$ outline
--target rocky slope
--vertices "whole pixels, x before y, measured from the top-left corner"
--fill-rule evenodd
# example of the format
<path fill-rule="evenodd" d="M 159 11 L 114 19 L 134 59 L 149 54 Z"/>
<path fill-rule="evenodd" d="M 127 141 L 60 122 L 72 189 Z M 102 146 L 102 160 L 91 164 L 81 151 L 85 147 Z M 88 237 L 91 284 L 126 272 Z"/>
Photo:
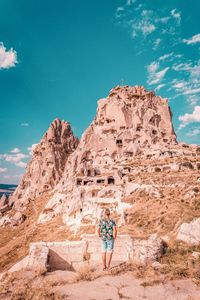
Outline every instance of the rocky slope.
<path fill-rule="evenodd" d="M 74 136 L 68 123 L 55 119 L 34 151 L 32 159 L 29 163 L 20 184 L 9 201 L 14 203 L 14 210 L 21 210 L 26 208 L 29 201 L 35 199 L 44 192 L 49 191 L 51 195 L 50 199 L 38 218 L 38 224 L 45 224 L 58 215 L 62 216 L 63 221 L 71 230 L 76 232 L 80 230 L 94 232 L 95 225 L 101 214 L 103 207 L 109 206 L 119 225 L 133 225 L 136 211 L 140 211 L 145 203 L 145 209 L 150 209 L 152 205 L 157 207 L 163 213 L 159 218 L 163 220 L 169 209 L 173 210 L 173 206 L 179 207 L 180 201 L 187 202 L 187 197 L 194 199 L 199 197 L 198 187 L 199 183 L 198 176 L 200 167 L 199 158 L 199 148 L 194 145 L 188 145 L 177 143 L 176 135 L 173 128 L 171 111 L 167 100 L 155 95 L 155 93 L 146 91 L 144 87 L 117 86 L 111 90 L 107 98 L 99 100 L 96 117 L 84 133 L 79 143 Z M 174 187 L 179 191 L 177 196 L 178 204 L 168 199 Z M 179 211 L 174 219 L 173 227 L 181 216 Z M 6 218 L 0 220 L 1 224 L 9 223 Z M 186 186 L 185 179 L 190 184 Z M 158 207 L 158 200 L 162 202 Z M 189 182 L 192 175 L 193 181 Z"/>
<path fill-rule="evenodd" d="M 118 225 L 124 228 L 123 224 L 134 225 L 133 214 L 135 206 L 139 211 L 150 198 L 145 210 L 152 205 L 157 205 L 158 199 L 168 198 L 170 187 L 183 188 L 179 198 L 185 195 L 187 189 L 191 189 L 197 182 L 193 181 L 190 186 L 185 186 L 181 176 L 188 175 L 187 182 L 192 173 L 198 180 L 199 167 L 197 147 L 177 143 L 172 123 L 172 115 L 167 100 L 155 95 L 155 93 L 146 91 L 143 87 L 122 87 L 118 86 L 112 90 L 107 98 L 98 100 L 97 114 L 92 123 L 84 133 L 77 148 L 68 159 L 61 180 L 54 188 L 53 195 L 40 215 L 37 223 L 42 224 L 49 221 L 57 215 L 62 215 L 64 223 L 76 232 L 80 230 L 94 232 L 96 224 L 104 207 L 109 205 L 113 214 L 118 221 Z M 168 210 L 158 207 L 162 214 Z M 178 216 L 173 219 L 176 224 Z M 168 207 L 175 205 L 169 202 Z M 164 219 L 164 214 L 159 217 Z"/>
<path fill-rule="evenodd" d="M 58 119 L 54 120 L 49 129 L 36 148 L 22 180 L 12 197 L 13 207 L 10 211 L 1 213 L 0 225 L 6 226 L 2 230 L 3 255 L 0 264 L 4 267 L 27 254 L 29 243 L 34 240 L 55 241 L 64 241 L 68 239 L 80 239 L 81 233 L 95 233 L 96 225 L 104 207 L 109 206 L 119 228 L 119 233 L 129 234 L 133 239 L 149 238 L 152 233 L 156 233 L 169 244 L 176 238 L 189 242 L 195 240 L 195 244 L 200 243 L 198 230 L 194 230 L 193 224 L 199 224 L 200 212 L 200 191 L 199 187 L 200 179 L 200 147 L 193 145 L 188 145 L 177 142 L 172 122 L 172 115 L 167 100 L 155 95 L 155 93 L 146 91 L 144 87 L 118 86 L 111 90 L 107 98 L 99 100 L 96 117 L 84 133 L 79 143 L 73 135 L 69 124 Z M 12 247 L 20 247 L 24 250 L 15 256 L 11 255 Z M 6 224 L 16 225 L 22 223 L 18 228 L 7 228 Z M 9 235 L 13 238 L 15 232 L 18 237 L 9 241 Z M 182 223 L 190 224 L 194 220 L 198 220 L 190 225 L 181 226 Z M 5 255 L 9 256 L 9 261 L 5 262 Z M 191 239 L 191 229 L 195 234 Z M 25 241 L 21 237 L 23 233 Z"/>

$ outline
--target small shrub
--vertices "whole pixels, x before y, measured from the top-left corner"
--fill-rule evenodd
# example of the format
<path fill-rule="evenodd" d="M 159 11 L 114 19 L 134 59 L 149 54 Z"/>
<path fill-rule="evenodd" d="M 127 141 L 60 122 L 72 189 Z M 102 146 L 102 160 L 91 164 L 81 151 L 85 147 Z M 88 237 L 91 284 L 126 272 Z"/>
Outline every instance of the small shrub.
<path fill-rule="evenodd" d="M 77 281 L 83 280 L 84 281 L 92 281 L 94 278 L 94 269 L 92 269 L 88 264 L 84 266 L 79 269 L 77 273 L 78 273 L 77 276 Z"/>
<path fill-rule="evenodd" d="M 174 268 L 173 273 L 174 276 L 180 278 L 185 278 L 189 276 L 189 272 L 187 268 L 185 267 L 180 266 L 180 267 L 178 266 Z"/>

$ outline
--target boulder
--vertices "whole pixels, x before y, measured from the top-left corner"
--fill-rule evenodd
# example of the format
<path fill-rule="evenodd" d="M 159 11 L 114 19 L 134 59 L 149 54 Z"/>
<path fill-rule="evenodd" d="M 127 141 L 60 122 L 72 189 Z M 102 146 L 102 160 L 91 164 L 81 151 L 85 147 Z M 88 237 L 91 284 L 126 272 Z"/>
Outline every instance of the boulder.
<path fill-rule="evenodd" d="M 18 211 L 19 212 L 16 212 L 14 216 L 13 215 L 11 223 L 14 227 L 15 226 L 19 225 L 25 221 L 26 217 L 25 215 Z"/>
<path fill-rule="evenodd" d="M 180 241 L 187 242 L 185 243 L 197 245 L 200 243 L 200 218 L 196 218 L 198 219 L 194 219 L 192 222 L 188 223 L 183 223 L 180 227 L 177 234 L 176 239 Z"/>
<path fill-rule="evenodd" d="M 151 234 L 148 239 L 133 239 L 133 256 L 132 258 L 134 262 L 138 263 L 145 264 L 149 262 L 153 262 L 157 260 L 162 256 L 164 249 L 164 244 L 161 238 L 160 238 L 155 234 Z"/>

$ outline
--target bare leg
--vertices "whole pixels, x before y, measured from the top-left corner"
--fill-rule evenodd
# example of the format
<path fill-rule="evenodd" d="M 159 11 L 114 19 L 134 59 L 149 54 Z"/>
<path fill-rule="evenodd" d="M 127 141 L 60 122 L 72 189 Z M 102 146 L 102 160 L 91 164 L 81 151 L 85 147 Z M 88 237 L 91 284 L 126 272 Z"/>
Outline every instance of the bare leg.
<path fill-rule="evenodd" d="M 107 256 L 108 264 L 107 268 L 109 269 L 110 267 L 112 256 L 112 252 L 107 252 Z"/>
<path fill-rule="evenodd" d="M 102 252 L 102 259 L 103 267 L 106 268 L 106 252 Z"/>

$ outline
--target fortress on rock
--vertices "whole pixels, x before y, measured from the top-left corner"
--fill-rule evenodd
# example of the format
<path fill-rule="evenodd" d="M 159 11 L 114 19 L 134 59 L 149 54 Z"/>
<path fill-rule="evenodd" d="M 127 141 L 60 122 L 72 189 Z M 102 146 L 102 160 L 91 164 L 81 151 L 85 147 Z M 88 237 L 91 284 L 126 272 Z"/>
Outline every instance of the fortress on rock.
<path fill-rule="evenodd" d="M 38 224 L 44 224 L 52 220 L 58 215 L 62 217 L 62 221 L 73 231 L 77 232 L 81 229 L 92 233 L 104 207 L 109 206 L 119 226 L 131 223 L 131 214 L 137 205 L 135 205 L 142 195 L 158 199 L 162 198 L 166 188 L 164 184 L 154 179 L 154 174 L 158 173 L 164 175 L 166 181 L 169 172 L 175 173 L 185 169 L 200 170 L 200 165 L 196 160 L 192 162 L 180 161 L 187 156 L 198 157 L 198 147 L 177 142 L 172 123 L 172 114 L 167 99 L 162 98 L 140 86 L 117 86 L 112 89 L 107 97 L 98 101 L 97 113 L 93 121 L 83 134 L 80 141 L 74 136 L 69 123 L 56 119 L 52 123 L 40 142 L 33 152 L 33 156 L 22 179 L 20 184 L 10 199 L 8 205 L 13 205 L 15 210 L 22 212 L 26 209 L 30 201 L 37 201 L 37 197 L 46 192 L 50 193 L 49 200 L 41 212 L 37 221 Z M 2 225 L 11 222 L 4 216 L 1 220 Z M 144 200 L 142 205 L 146 206 Z"/>

